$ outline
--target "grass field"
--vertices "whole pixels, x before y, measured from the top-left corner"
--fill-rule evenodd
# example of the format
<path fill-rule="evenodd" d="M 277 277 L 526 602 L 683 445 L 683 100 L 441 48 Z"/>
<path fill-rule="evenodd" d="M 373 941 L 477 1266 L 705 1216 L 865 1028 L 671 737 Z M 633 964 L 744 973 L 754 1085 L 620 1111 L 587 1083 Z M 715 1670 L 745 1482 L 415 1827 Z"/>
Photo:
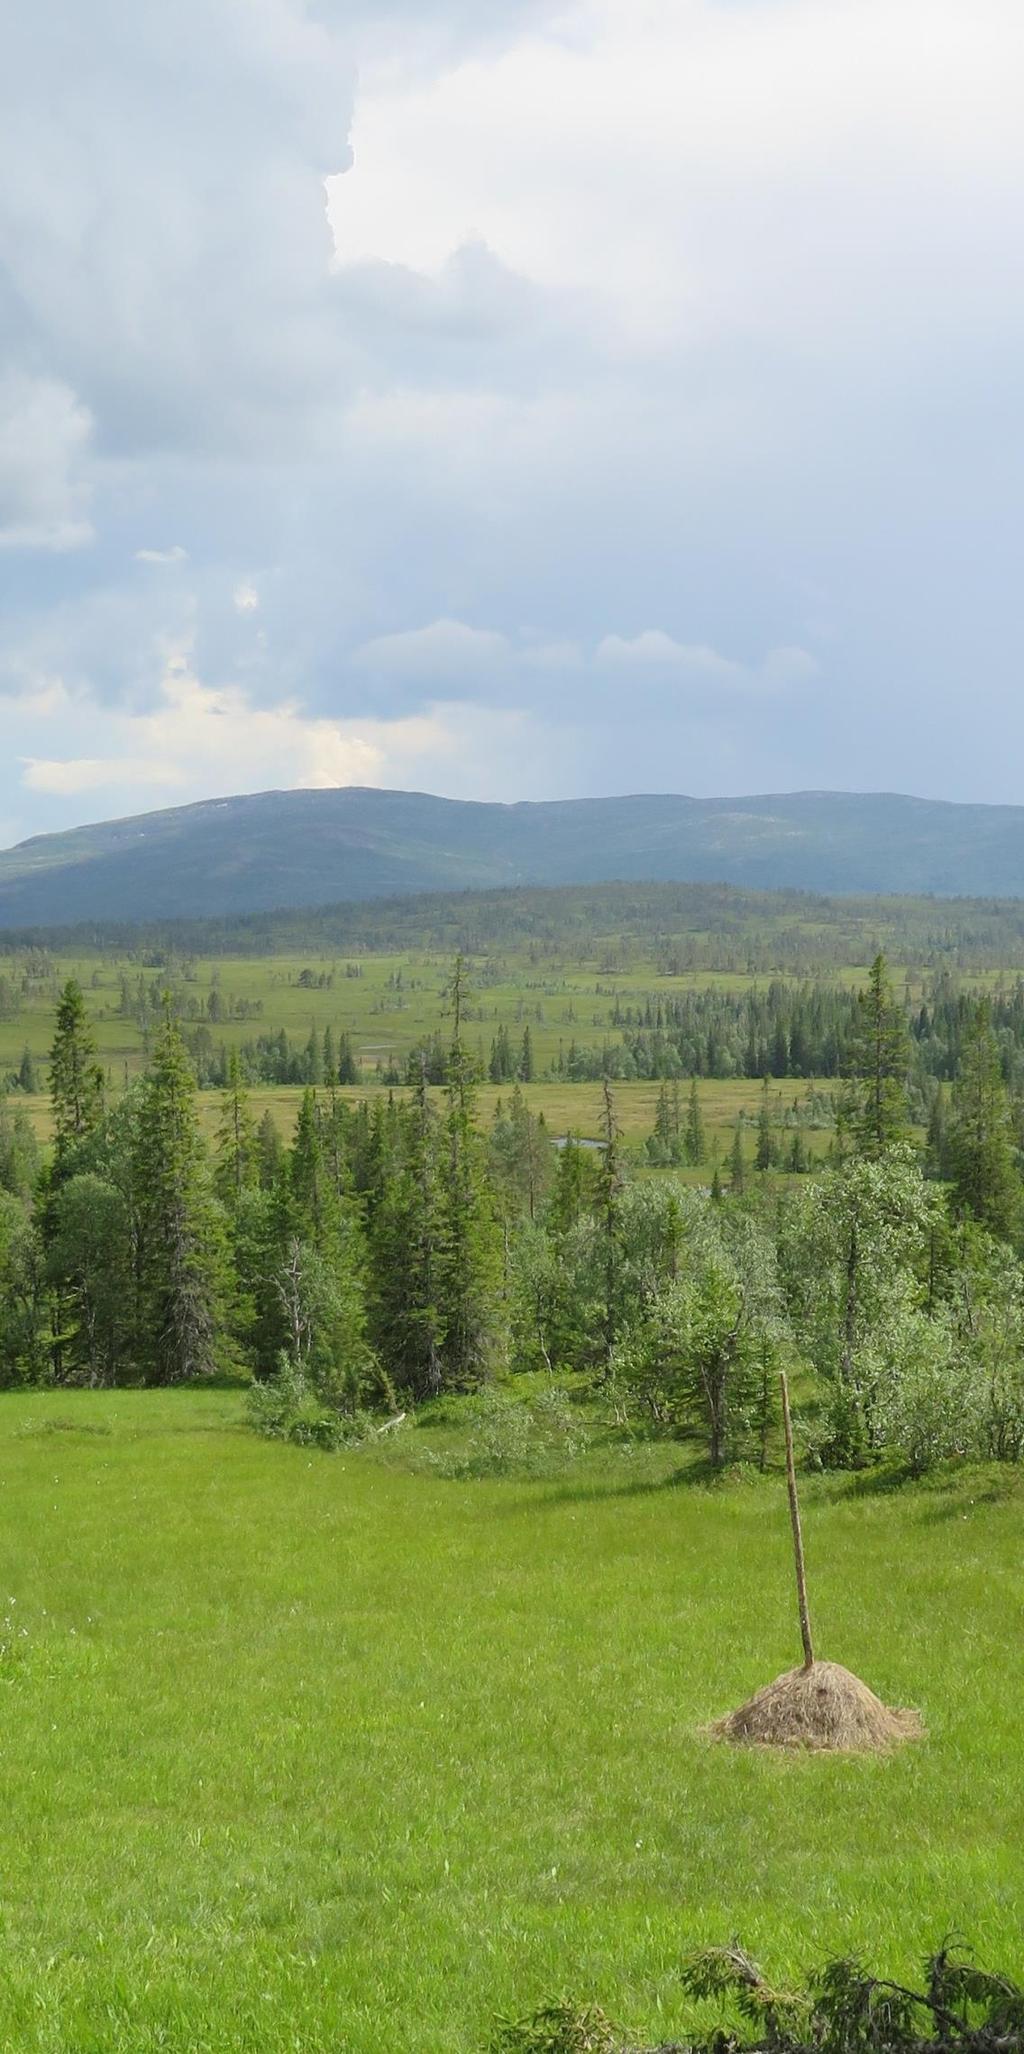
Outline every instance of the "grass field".
<path fill-rule="evenodd" d="M 190 962 L 186 979 L 173 970 L 170 978 L 204 1019 L 214 991 L 227 1016 L 209 1023 L 214 1040 L 231 1046 L 283 1027 L 300 1047 L 312 1028 L 348 1033 L 368 1075 L 446 1025 L 445 994 L 452 970 L 449 956 L 415 953 L 364 955 L 355 966 L 360 975 L 347 976 L 345 959 L 307 954 Z M 672 976 L 660 974 L 655 959 L 638 960 L 626 970 L 535 963 L 522 954 L 480 959 L 471 966 L 472 1001 L 465 1038 L 487 1058 L 492 1039 L 502 1024 L 517 1038 L 529 1024 L 538 1072 L 547 1070 L 573 1042 L 589 1047 L 620 1036 L 611 1021 L 617 1001 L 624 1006 L 696 989 L 764 987 L 771 977 L 703 970 Z M 113 957 L 59 955 L 25 987 L 22 975 L 0 956 L 0 975 L 19 987 L 17 1005 L 0 1012 L 0 1070 L 16 1066 L 25 1047 L 41 1060 L 50 1047 L 57 994 L 66 976 L 75 975 L 83 987 L 100 1054 L 115 1084 L 145 1065 L 144 1037 L 134 1017 L 120 1012 L 122 974 L 127 978 L 133 1001 L 139 978 L 160 995 L 169 974 Z M 867 965 L 853 964 L 833 973 L 837 982 L 858 987 L 866 981 Z M 927 981 L 918 973 L 908 979 L 897 969 L 898 981 L 920 997 Z M 260 1010 L 243 1020 L 229 1017 L 234 1000 Z M 300 984 L 303 971 L 330 980 L 322 986 Z"/>
<path fill-rule="evenodd" d="M 235 999 L 261 1010 L 245 1021 L 229 1018 L 209 1023 L 212 1037 L 231 1046 L 283 1027 L 298 1049 L 312 1028 L 349 1034 L 363 1071 L 363 1085 L 344 1094 L 355 1099 L 379 1088 L 378 1069 L 437 1031 L 446 1032 L 445 992 L 452 965 L 446 956 L 408 953 L 361 957 L 358 976 L 346 976 L 346 960 L 309 955 L 196 961 L 181 989 L 203 1017 L 212 993 L 217 992 L 228 1010 Z M 734 973 L 703 972 L 660 978 L 653 958 L 616 974 L 599 966 L 536 966 L 524 955 L 475 964 L 473 1005 L 466 1038 L 486 1063 L 493 1037 L 502 1024 L 517 1038 L 529 1023 L 538 1073 L 543 1073 L 575 1039 L 582 1047 L 620 1038 L 612 1022 L 614 1007 L 716 984 L 735 988 L 760 981 Z M 15 1071 L 26 1047 L 37 1061 L 43 1082 L 59 986 L 69 974 L 81 981 L 110 1091 L 115 1094 L 147 1064 L 145 1036 L 135 1017 L 119 1012 L 122 973 L 134 991 L 140 971 L 122 959 L 94 956 L 57 958 L 44 976 L 22 985 L 16 1008 L 0 1019 L 0 1075 Z M 755 1122 L 761 1102 L 761 1083 L 739 1078 L 700 1081 L 701 1106 L 710 1146 L 725 1160 L 739 1118 Z M 601 1086 L 540 1080 L 526 1092 L 533 1110 L 542 1111 L 553 1135 L 573 1130 L 595 1139 L 600 1133 Z M 615 1085 L 616 1112 L 626 1140 L 643 1140 L 653 1130 L 659 1086 L 624 1081 Z M 302 1091 L 289 1087 L 254 1087 L 252 1101 L 257 1118 L 269 1107 L 286 1135 L 293 1126 Z M 769 1104 L 776 1121 L 814 1086 L 806 1080 L 771 1083 Z M 13 1103 L 28 1112 L 41 1139 L 48 1139 L 50 1119 L 47 1097 L 17 1093 Z M 220 1095 L 209 1091 L 200 1100 L 204 1129 L 212 1135 L 219 1119 Z M 508 1086 L 480 1090 L 481 1119 L 489 1123 L 497 1098 L 508 1096 Z M 809 1155 L 822 1154 L 828 1145 L 831 1130 L 803 1130 Z M 303 969 L 332 980 L 323 987 L 299 984 Z M 859 984 L 866 973 L 852 966 L 841 977 Z M 142 971 L 146 984 L 161 988 L 160 972 Z"/>
<path fill-rule="evenodd" d="M 706 1182 L 716 1155 L 724 1168 L 738 1120 L 746 1121 L 744 1145 L 748 1165 L 753 1159 L 756 1142 L 754 1130 L 762 1100 L 762 1086 L 754 1080 L 699 1080 L 698 1090 L 709 1149 L 709 1162 L 692 1176 Z M 560 1136 L 571 1130 L 587 1138 L 600 1138 L 603 1088 L 597 1083 L 556 1083 L 525 1086 L 524 1095 L 532 1111 L 543 1114 L 551 1135 Z M 653 1131 L 659 1090 L 658 1084 L 627 1082 L 614 1085 L 615 1114 L 625 1141 L 637 1144 Z M 300 1087 L 253 1087 L 249 1099 L 256 1120 L 270 1109 L 283 1136 L 290 1139 L 303 1094 Z M 781 1127 L 786 1111 L 800 1102 L 814 1085 L 791 1081 L 770 1085 L 767 1098 L 773 1120 Z M 13 1103 L 27 1114 L 40 1140 L 48 1142 L 53 1125 L 48 1097 L 19 1095 Z M 215 1137 L 222 1111 L 222 1093 L 209 1091 L 199 1094 L 200 1121 L 209 1142 Z M 511 1087 L 481 1086 L 478 1095 L 480 1124 L 489 1126 L 498 1100 L 507 1105 Z M 809 1155 L 822 1155 L 828 1148 L 834 1129 L 800 1129 Z M 342 1089 L 338 1095 L 352 1103 L 374 1096 L 386 1087 L 370 1084 Z M 396 1090 L 395 1097 L 406 1097 L 404 1090 Z M 681 1098 L 685 1115 L 686 1087 Z"/>
<path fill-rule="evenodd" d="M 564 1991 L 594 1996 L 639 2034 L 668 2038 L 685 2020 L 675 1967 L 692 1945 L 739 1935 L 782 1975 L 852 1947 L 896 1971 L 955 1928 L 997 1966 L 1022 1969 L 1019 1916 L 1024 1877 L 1022 1500 L 981 1478 L 892 1494 L 843 1482 L 807 1485 L 805 1526 L 820 1650 L 851 1664 L 892 1702 L 921 1705 L 931 1737 L 889 1759 L 781 1759 L 711 1746 L 700 1728 L 796 1657 L 780 1480 L 705 1489 L 672 1449 L 598 1449 L 561 1482 L 447 1481 L 423 1464 L 432 1433 L 416 1427 L 383 1456 L 320 1456 L 259 1441 L 241 1427 L 242 1394 L 227 1391 L 0 1397 L 6 1608 L 12 1620 L 0 1665 L 3 1851 L 0 1875 L 0 2049 L 33 2054 L 469 2054 L 485 2045 L 491 2013 Z"/>

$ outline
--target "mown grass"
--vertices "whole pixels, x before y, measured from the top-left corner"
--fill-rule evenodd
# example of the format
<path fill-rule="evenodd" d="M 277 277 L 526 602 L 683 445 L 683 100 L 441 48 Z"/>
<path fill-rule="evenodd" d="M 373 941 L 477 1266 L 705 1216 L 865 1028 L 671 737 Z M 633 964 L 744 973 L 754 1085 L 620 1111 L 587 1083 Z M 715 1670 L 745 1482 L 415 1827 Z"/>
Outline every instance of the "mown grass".
<path fill-rule="evenodd" d="M 777 1479 L 706 1489 L 672 1449 L 604 1450 L 549 1482 L 448 1482 L 422 1463 L 431 1435 L 413 1428 L 384 1455 L 322 1456 L 259 1441 L 242 1428 L 240 1393 L 12 1394 L 0 1399 L 4 1547 L 0 1594 L 25 1631 L 0 1669 L 0 2048 L 84 2053 L 265 2054 L 467 2054 L 485 2044 L 491 2015 L 562 1991 L 591 1995 L 640 2033 L 666 2038 L 685 2021 L 675 1967 L 690 1947 L 738 1933 L 782 1975 L 851 1947 L 898 1971 L 954 1926 L 999 1966 L 1022 1968 L 1018 1916 L 1024 1875 L 1021 1497 L 967 1478 L 943 1490 L 864 1491 L 842 1484 L 808 1486 L 805 1525 L 821 1651 L 851 1664 L 891 1701 L 922 1706 L 931 1737 L 888 1760 L 783 1759 L 730 1753 L 702 1738 L 702 1726 L 794 1658 L 783 1495 Z"/>

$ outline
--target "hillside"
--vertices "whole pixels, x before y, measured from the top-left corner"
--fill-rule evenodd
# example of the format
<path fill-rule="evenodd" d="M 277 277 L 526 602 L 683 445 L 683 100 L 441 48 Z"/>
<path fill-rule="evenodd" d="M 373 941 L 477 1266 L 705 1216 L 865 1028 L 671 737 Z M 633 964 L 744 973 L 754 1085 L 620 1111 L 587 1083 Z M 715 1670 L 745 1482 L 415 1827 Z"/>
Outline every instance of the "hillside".
<path fill-rule="evenodd" d="M 0 855 L 0 927 L 229 915 L 433 891 L 608 881 L 721 881 L 759 889 L 790 888 L 842 895 L 881 892 L 1024 897 L 1024 808 L 959 805 L 894 795 L 808 793 L 725 799 L 649 796 L 502 805 L 448 800 L 417 793 L 349 788 L 267 793 L 200 803 L 31 839 Z"/>

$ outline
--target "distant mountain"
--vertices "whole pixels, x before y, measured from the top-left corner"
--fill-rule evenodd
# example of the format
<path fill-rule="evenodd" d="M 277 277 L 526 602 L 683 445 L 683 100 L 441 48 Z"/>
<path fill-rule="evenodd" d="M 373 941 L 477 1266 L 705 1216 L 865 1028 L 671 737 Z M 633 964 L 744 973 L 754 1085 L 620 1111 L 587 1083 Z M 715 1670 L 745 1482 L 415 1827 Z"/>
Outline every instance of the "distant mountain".
<path fill-rule="evenodd" d="M 200 803 L 31 839 L 0 855 L 0 928 L 223 915 L 414 893 L 525 884 L 585 884 L 608 881 L 718 881 L 762 889 L 788 887 L 828 894 L 900 893 L 1024 897 L 1024 807 L 961 805 L 887 794 L 800 793 L 783 796 L 712 799 L 648 796 L 501 805 L 361 788 L 262 793 Z"/>

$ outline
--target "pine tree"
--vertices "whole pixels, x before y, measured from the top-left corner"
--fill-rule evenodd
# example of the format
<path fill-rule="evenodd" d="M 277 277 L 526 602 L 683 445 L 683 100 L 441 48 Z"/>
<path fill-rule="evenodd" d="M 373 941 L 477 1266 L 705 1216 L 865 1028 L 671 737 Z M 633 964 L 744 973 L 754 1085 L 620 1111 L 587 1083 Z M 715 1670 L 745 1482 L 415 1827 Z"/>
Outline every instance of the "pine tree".
<path fill-rule="evenodd" d="M 1009 1096 L 1003 1080 L 998 1047 L 992 1027 L 990 1004 L 983 999 L 976 1008 L 973 1022 L 962 1044 L 960 1076 L 954 1085 L 948 1131 L 948 1155 L 954 1205 L 959 1213 L 971 1215 L 1001 1239 L 1013 1240 L 1021 1228 L 1021 1188 L 1016 1159 Z"/>
<path fill-rule="evenodd" d="M 217 1368 L 221 1355 L 228 1277 L 222 1219 L 213 1197 L 197 1119 L 195 1083 L 179 1028 L 168 1009 L 144 1086 L 138 1130 L 136 1178 L 141 1214 L 141 1347 L 150 1381 L 168 1384 L 210 1374 Z"/>
<path fill-rule="evenodd" d="M 905 1136 L 906 1127 L 909 1042 L 903 1011 L 893 994 L 884 955 L 879 953 L 872 962 L 867 989 L 859 995 L 857 1028 L 850 1048 L 849 1069 L 859 1086 L 852 1125 L 859 1153 L 873 1160 Z"/>
<path fill-rule="evenodd" d="M 31 1051 L 27 1046 L 23 1052 L 18 1072 L 18 1088 L 26 1094 L 34 1094 L 39 1088 L 34 1059 Z"/>
<path fill-rule="evenodd" d="M 103 1071 L 96 1058 L 96 1045 L 87 1017 L 82 990 L 73 978 L 64 985 L 58 1004 L 55 1035 L 50 1054 L 50 1092 L 54 1115 L 55 1173 L 59 1181 L 76 1147 L 97 1130 L 103 1117 Z"/>

